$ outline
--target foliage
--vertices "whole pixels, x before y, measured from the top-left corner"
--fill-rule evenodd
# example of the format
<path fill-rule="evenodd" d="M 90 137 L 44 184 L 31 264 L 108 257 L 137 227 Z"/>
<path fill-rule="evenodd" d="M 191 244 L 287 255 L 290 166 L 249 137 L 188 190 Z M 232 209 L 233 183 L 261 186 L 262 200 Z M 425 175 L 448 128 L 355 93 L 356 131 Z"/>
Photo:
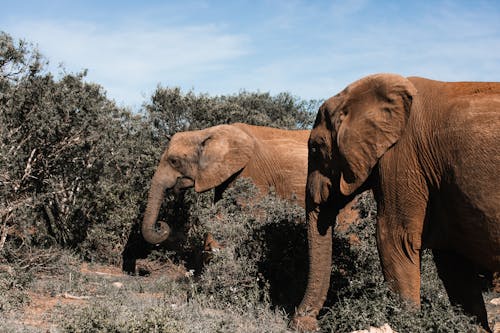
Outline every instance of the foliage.
<path fill-rule="evenodd" d="M 0 150 L 1 167 L 0 174 L 2 206 L 1 222 L 9 231 L 10 236 L 24 242 L 41 245 L 58 244 L 75 248 L 84 246 L 83 253 L 93 246 L 84 244 L 95 241 L 94 233 L 110 220 L 122 230 L 138 213 L 127 209 L 127 200 L 137 205 L 132 175 L 141 167 L 139 144 L 143 127 L 131 114 L 116 107 L 105 95 L 100 86 L 84 82 L 85 73 L 66 74 L 59 80 L 55 80 L 51 74 L 44 73 L 42 68 L 28 60 L 29 71 L 20 70 L 18 75 L 3 74 L 4 82 L 0 102 L 1 143 Z M 119 232 L 105 242 L 118 243 L 125 237 Z M 127 220 L 116 221 L 117 216 L 124 216 Z M 15 63 L 9 68 L 17 68 Z"/>
<path fill-rule="evenodd" d="M 0 271 L 0 293 L 2 294 L 2 298 L 0 298 L 0 314 L 11 311 L 15 310 L 28 303 L 28 297 L 24 290 L 27 280 L 24 275 L 20 277 L 17 276 L 4 271 Z"/>
<path fill-rule="evenodd" d="M 39 72 L 46 63 L 43 59 L 42 55 L 33 47 L 33 45 L 22 40 L 15 42 L 11 36 L 3 32 L 0 32 L 0 76 L 1 90 L 5 89 L 8 85 L 17 83 L 22 78 L 28 76 L 32 73 Z"/>
<path fill-rule="evenodd" d="M 56 248 L 41 249 L 39 248 L 29 248 L 23 244 L 23 249 L 14 248 L 12 242 L 6 244 L 0 259 L 0 290 L 2 297 L 0 300 L 0 315 L 13 312 L 18 312 L 20 308 L 30 303 L 29 290 L 33 290 L 37 284 L 37 277 L 50 275 L 55 276 L 74 272 L 78 261 L 74 255 Z M 58 288 L 64 288 L 69 285 L 57 281 Z"/>
<path fill-rule="evenodd" d="M 115 307 L 109 307 L 109 302 L 98 302 L 91 305 L 80 309 L 75 309 L 76 313 L 71 316 L 71 320 L 66 319 L 62 326 L 65 332 L 79 332 L 83 333 L 88 332 L 129 332 L 133 333 L 146 332 L 180 332 L 184 331 L 184 325 L 179 321 L 175 319 L 175 311 L 167 306 L 158 306 L 154 305 L 144 309 L 140 312 L 136 309 L 130 306 L 124 307 L 119 304 Z"/>
<path fill-rule="evenodd" d="M 200 129 L 220 124 L 243 122 L 248 124 L 292 129 L 297 128 L 309 128 L 312 124 L 314 113 L 319 105 L 319 101 L 314 100 L 308 101 L 303 101 L 286 93 L 281 93 L 276 96 L 272 96 L 268 93 L 254 93 L 243 91 L 235 95 L 213 97 L 206 94 L 197 95 L 193 92 L 184 93 L 178 88 L 166 88 L 159 86 L 153 94 L 150 102 L 145 104 L 144 108 L 159 140 L 180 131 Z"/>
<path fill-rule="evenodd" d="M 208 232 L 214 235 L 215 239 L 224 244 L 220 250 L 212 254 L 210 264 L 205 266 L 201 273 L 199 284 L 200 291 L 211 296 L 217 307 L 234 304 L 244 308 L 260 303 L 280 306 L 290 311 L 297 305 L 303 295 L 306 278 L 307 266 L 306 233 L 303 209 L 285 200 L 279 199 L 273 194 L 260 198 L 256 187 L 247 179 L 236 180 L 235 185 L 223 194 L 223 198 L 214 205 L 198 208 L 196 218 L 200 221 L 197 228 L 193 228 L 189 235 L 190 239 L 197 239 Z"/>
<path fill-rule="evenodd" d="M 128 240 L 137 241 L 138 231 L 137 225 L 145 206 L 148 186 L 155 166 L 167 142 L 165 135 L 184 129 L 185 125 L 192 129 L 206 127 L 221 123 L 238 121 L 282 127 L 309 126 L 312 115 L 306 107 L 314 102 L 307 103 L 285 93 L 274 96 L 264 93 L 241 92 L 237 95 L 212 97 L 206 95 L 184 94 L 177 88 L 158 88 L 142 111 L 142 116 L 118 107 L 106 97 L 105 91 L 97 84 L 85 82 L 86 72 L 74 74 L 63 73 L 60 79 L 45 71 L 47 61 L 29 44 L 23 41 L 15 42 L 7 33 L 0 33 L 0 196 L 1 200 L 0 249 L 8 234 L 10 240 L 44 246 L 57 244 L 77 249 L 87 259 L 118 263 Z M 183 202 L 172 200 L 166 210 L 165 215 L 180 211 L 181 222 L 189 223 L 188 211 L 193 197 L 188 194 Z"/>

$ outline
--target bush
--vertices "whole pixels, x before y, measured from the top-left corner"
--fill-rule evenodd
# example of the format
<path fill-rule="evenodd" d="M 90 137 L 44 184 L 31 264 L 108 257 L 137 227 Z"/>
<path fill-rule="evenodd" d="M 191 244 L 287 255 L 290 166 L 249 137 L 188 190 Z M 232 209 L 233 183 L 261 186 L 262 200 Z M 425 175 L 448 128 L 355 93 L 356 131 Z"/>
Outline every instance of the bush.
<path fill-rule="evenodd" d="M 223 243 L 224 247 L 213 255 L 211 262 L 202 271 L 199 279 L 199 287 L 204 294 L 211 295 L 218 307 L 228 303 L 238 305 L 245 308 L 261 303 L 283 307 L 290 311 L 298 304 L 304 291 L 307 268 L 306 233 L 303 209 L 285 200 L 279 199 L 273 194 L 261 197 L 255 186 L 248 179 L 240 179 L 223 194 L 223 198 L 214 205 L 198 208 L 196 218 L 199 222 L 197 227 L 192 229 L 189 239 L 193 239 L 197 242 L 200 237 L 208 232 L 212 233 L 218 241 Z"/>
<path fill-rule="evenodd" d="M 311 128 L 320 101 L 314 100 L 304 101 L 287 93 L 282 93 L 272 97 L 269 93 L 254 93 L 243 91 L 237 94 L 226 96 L 217 96 L 213 97 L 206 94 L 196 94 L 192 91 L 184 93 L 178 88 L 166 88 L 159 86 L 153 94 L 150 101 L 144 104 L 144 110 L 155 131 L 155 136 L 161 143 L 168 136 L 180 131 L 201 129 L 216 125 L 243 122 L 253 125 L 268 126 L 288 129 L 303 128 Z"/>
<path fill-rule="evenodd" d="M 40 249 L 34 248 L 31 249 L 26 246 L 19 248 L 14 248 L 12 243 L 7 243 L 0 255 L 0 292 L 3 296 L 0 300 L 0 317 L 2 314 L 17 313 L 23 307 L 30 304 L 30 297 L 28 291 L 38 288 L 38 278 L 41 276 L 57 276 L 71 272 L 76 272 L 75 268 L 77 264 L 76 256 L 70 252 L 57 248 Z M 67 286 L 57 281 L 57 288 L 63 288 Z M 51 279 L 51 283 L 56 282 Z"/>
<path fill-rule="evenodd" d="M 286 93 L 277 94 L 241 92 L 237 95 L 212 97 L 205 94 L 182 93 L 179 88 L 158 88 L 138 114 L 117 106 L 107 98 L 104 89 L 97 84 L 85 82 L 86 72 L 73 74 L 64 72 L 57 78 L 45 70 L 48 62 L 32 45 L 23 41 L 14 41 L 8 34 L 0 32 L 0 198 L 3 207 L 0 213 L 0 249 L 6 240 L 38 246 L 51 246 L 56 244 L 75 249 L 86 259 L 117 264 L 130 253 L 141 251 L 146 253 L 151 249 L 141 243 L 138 226 L 145 207 L 149 183 L 162 151 L 167 143 L 167 136 L 186 129 L 196 129 L 237 121 L 270 126 L 292 128 L 310 126 L 317 101 L 304 102 Z M 179 228 L 184 230 L 184 224 L 189 224 L 189 207 L 194 200 L 192 194 L 187 194 L 185 200 L 173 200 L 174 206 L 166 207 L 165 215 L 179 217 Z"/>
<path fill-rule="evenodd" d="M 213 309 L 208 307 L 204 299 L 195 299 L 183 304 L 174 303 L 168 294 L 162 299 L 146 304 L 142 301 L 133 301 L 129 298 L 126 302 L 120 301 L 118 297 L 111 297 L 105 302 L 95 302 L 81 309 L 60 309 L 64 314 L 61 325 L 65 332 L 149 332 L 190 332 L 194 333 L 201 332 L 235 332 L 242 333 L 253 332 L 257 333 L 266 332 L 284 332 L 286 328 L 286 322 L 281 314 L 269 310 L 261 305 L 257 305 L 250 309 L 241 309 L 230 305 L 223 309 Z"/>
<path fill-rule="evenodd" d="M 0 299 L 0 314 L 12 311 L 17 310 L 22 306 L 27 304 L 29 299 L 27 294 L 24 290 L 29 280 L 24 278 L 24 276 L 20 278 L 17 276 L 1 270 L 0 275 L 0 293 L 3 295 Z"/>
<path fill-rule="evenodd" d="M 8 233 L 8 240 L 33 246 L 50 246 L 57 244 L 78 250 L 87 258 L 117 263 L 133 220 L 137 219 L 141 205 L 144 200 L 148 178 L 144 175 L 152 172 L 160 148 L 151 145 L 151 134 L 142 118 L 116 106 L 112 101 L 108 100 L 102 88 L 96 84 L 84 82 L 85 72 L 74 74 L 64 74 L 59 80 L 44 71 L 42 57 L 22 42 L 17 45 L 3 32 L 0 36 L 1 91 L 0 101 L 0 194 L 3 209 L 0 213 L 1 239 L 5 239 Z"/>
<path fill-rule="evenodd" d="M 63 328 L 70 332 L 92 332 L 101 331 L 134 332 L 138 331 L 167 332 L 173 331 L 194 332 L 204 331 L 215 332 L 282 332 L 286 330 L 287 316 L 281 310 L 283 305 L 292 310 L 302 296 L 307 266 L 305 243 L 305 229 L 303 209 L 272 195 L 260 197 L 257 188 L 246 179 L 241 179 L 225 192 L 221 200 L 212 205 L 210 196 L 202 195 L 191 206 L 191 218 L 194 222 L 188 233 L 187 244 L 199 245 L 207 232 L 213 233 L 219 241 L 224 242 L 224 247 L 213 255 L 211 262 L 196 274 L 176 281 L 160 278 L 153 284 L 146 285 L 136 277 L 132 277 L 139 285 L 128 284 L 127 290 L 119 291 L 103 300 L 93 302 L 83 309 L 66 310 L 60 317 L 63 321 Z M 130 291 L 146 292 L 163 295 L 151 304 L 119 295 Z M 291 236 L 275 238 L 277 234 Z M 283 262 L 289 263 L 289 267 L 283 268 Z M 296 289 L 296 294 L 289 295 L 291 290 Z"/>

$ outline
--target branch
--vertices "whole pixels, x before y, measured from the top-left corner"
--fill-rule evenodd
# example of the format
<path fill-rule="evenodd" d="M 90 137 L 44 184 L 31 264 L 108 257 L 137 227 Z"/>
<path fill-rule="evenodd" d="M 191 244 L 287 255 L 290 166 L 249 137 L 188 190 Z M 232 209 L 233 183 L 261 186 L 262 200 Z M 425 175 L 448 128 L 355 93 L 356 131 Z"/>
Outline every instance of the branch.
<path fill-rule="evenodd" d="M 3 249 L 7 236 L 8 231 L 7 224 L 7 218 L 4 218 L 2 228 L 0 232 L 0 253 Z"/>
<path fill-rule="evenodd" d="M 78 296 L 72 295 L 66 292 L 61 295 L 63 298 L 77 300 L 89 300 L 90 298 L 90 296 Z"/>
<path fill-rule="evenodd" d="M 36 148 L 34 148 L 31 153 L 26 165 L 23 177 L 21 179 L 20 183 L 22 183 L 25 179 L 29 177 L 31 173 L 33 160 L 36 150 Z M 18 189 L 19 188 L 15 188 L 16 192 Z"/>
<path fill-rule="evenodd" d="M 29 198 L 22 198 L 12 202 L 8 203 L 8 207 L 3 205 L 0 208 L 0 221 L 2 221 L 2 224 L 0 232 L 0 251 L 2 250 L 5 244 L 6 239 L 10 228 L 7 226 L 7 222 L 11 219 L 14 211 L 20 207 L 25 205 L 28 203 L 33 201 L 33 199 L 28 197 Z"/>

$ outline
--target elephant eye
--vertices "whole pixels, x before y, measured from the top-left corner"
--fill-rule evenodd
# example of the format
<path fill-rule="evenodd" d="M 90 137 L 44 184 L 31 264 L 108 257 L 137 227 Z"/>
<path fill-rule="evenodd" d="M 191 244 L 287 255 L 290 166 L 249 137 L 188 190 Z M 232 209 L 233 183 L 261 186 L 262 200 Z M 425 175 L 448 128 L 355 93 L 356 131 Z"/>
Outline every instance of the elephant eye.
<path fill-rule="evenodd" d="M 346 117 L 348 113 L 347 109 L 342 109 L 340 112 L 339 120 L 342 121 L 343 121 L 345 117 Z"/>
<path fill-rule="evenodd" d="M 201 143 L 200 145 L 203 149 L 205 147 L 208 142 L 208 141 L 212 139 L 212 136 L 210 136 L 206 137 Z"/>
<path fill-rule="evenodd" d="M 179 159 L 178 159 L 174 157 L 170 157 L 169 159 L 169 163 L 175 168 L 179 167 L 180 163 Z"/>
<path fill-rule="evenodd" d="M 310 149 L 311 154 L 317 154 L 320 150 L 319 143 L 317 142 L 312 142 L 310 145 L 309 151 Z"/>

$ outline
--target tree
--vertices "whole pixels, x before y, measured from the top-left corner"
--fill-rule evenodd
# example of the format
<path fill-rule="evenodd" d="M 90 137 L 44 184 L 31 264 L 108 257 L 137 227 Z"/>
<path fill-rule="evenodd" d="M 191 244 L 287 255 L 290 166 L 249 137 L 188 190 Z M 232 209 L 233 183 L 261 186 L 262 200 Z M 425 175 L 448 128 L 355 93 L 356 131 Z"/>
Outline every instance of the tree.
<path fill-rule="evenodd" d="M 64 246 L 79 247 L 83 253 L 90 254 L 89 248 L 107 247 L 97 241 L 96 227 L 109 224 L 110 216 L 116 217 L 116 211 L 121 211 L 121 218 L 112 220 L 110 226 L 119 229 L 113 234 L 125 238 L 130 220 L 137 217 L 137 206 L 144 198 L 134 195 L 136 190 L 146 188 L 147 176 L 143 175 L 142 167 L 152 169 L 155 161 L 148 156 L 155 156 L 157 151 L 151 144 L 151 134 L 142 118 L 116 106 L 107 96 L 100 85 L 84 82 L 86 73 L 65 74 L 58 80 L 44 70 L 42 57 L 21 41 L 16 46 L 9 36 L 2 32 L 0 53 L 1 74 L 0 117 L 0 182 L 2 238 L 4 243 L 8 234 L 22 242 L 37 244 L 59 244 Z M 136 200 L 130 205 L 117 202 L 117 197 L 127 201 Z M 124 215 L 122 207 L 126 207 L 131 211 Z"/>
<path fill-rule="evenodd" d="M 179 131 L 200 129 L 220 124 L 225 124 L 239 122 L 244 122 L 249 124 L 291 129 L 311 127 L 314 115 L 320 101 L 303 101 L 287 93 L 281 93 L 273 97 L 268 93 L 252 93 L 243 91 L 235 95 L 210 97 L 206 94 L 195 95 L 192 91 L 184 93 L 178 88 L 165 88 L 158 86 L 149 103 L 145 103 L 144 110 L 155 131 L 157 141 L 169 136 Z"/>

